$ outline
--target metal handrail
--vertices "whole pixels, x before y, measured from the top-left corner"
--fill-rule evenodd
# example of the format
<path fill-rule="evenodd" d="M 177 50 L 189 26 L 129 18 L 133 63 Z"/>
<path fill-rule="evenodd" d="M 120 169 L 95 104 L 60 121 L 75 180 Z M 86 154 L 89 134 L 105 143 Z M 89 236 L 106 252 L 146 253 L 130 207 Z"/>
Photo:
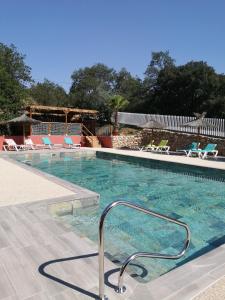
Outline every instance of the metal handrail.
<path fill-rule="evenodd" d="M 94 136 L 92 132 L 83 124 L 82 125 L 82 129 L 84 132 L 84 133 L 89 135 L 90 136 Z"/>
<path fill-rule="evenodd" d="M 83 124 L 82 125 L 82 133 L 84 136 L 85 134 L 87 139 L 91 144 L 92 146 L 94 142 L 94 136 L 92 132 Z"/>
<path fill-rule="evenodd" d="M 121 267 L 119 274 L 118 287 L 117 292 L 121 293 L 125 291 L 125 287 L 123 287 L 123 275 L 127 267 L 131 261 L 138 257 L 145 257 L 165 259 L 178 259 L 184 255 L 190 243 L 190 232 L 189 228 L 187 224 L 182 222 L 166 216 L 162 214 L 154 212 L 150 210 L 134 204 L 129 202 L 121 201 L 115 201 L 107 206 L 103 212 L 100 218 L 99 225 L 99 246 L 98 244 L 99 250 L 99 299 L 104 300 L 108 299 L 104 294 L 104 222 L 107 215 L 111 209 L 117 206 L 126 206 L 135 209 L 144 213 L 176 224 L 185 228 L 187 235 L 184 246 L 180 253 L 176 255 L 158 254 L 157 253 L 139 252 L 135 253 L 128 257 Z"/>

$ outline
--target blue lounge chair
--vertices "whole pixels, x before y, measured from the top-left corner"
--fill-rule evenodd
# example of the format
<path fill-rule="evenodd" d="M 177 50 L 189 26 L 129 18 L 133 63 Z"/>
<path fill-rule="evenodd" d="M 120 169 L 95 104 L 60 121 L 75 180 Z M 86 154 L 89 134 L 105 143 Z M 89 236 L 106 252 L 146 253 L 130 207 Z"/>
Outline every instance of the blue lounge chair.
<path fill-rule="evenodd" d="M 71 138 L 72 137 L 64 137 L 64 146 L 65 146 L 71 149 L 80 148 L 81 146 L 81 144 L 74 144 Z"/>
<path fill-rule="evenodd" d="M 203 159 L 207 157 L 208 154 L 212 154 L 214 158 L 215 157 L 218 155 L 218 150 L 216 150 L 217 144 L 207 144 L 207 145 L 204 149 L 192 150 L 191 149 L 191 154 L 193 153 L 197 153 L 199 157 Z"/>
<path fill-rule="evenodd" d="M 195 150 L 199 150 L 199 148 L 198 148 L 200 144 L 201 143 L 193 142 L 192 143 L 186 146 L 185 148 L 181 149 L 177 149 L 176 152 L 184 152 L 186 156 L 190 156 L 192 150 L 195 151 Z"/>
<path fill-rule="evenodd" d="M 55 146 L 54 145 L 51 141 L 49 137 L 42 137 L 42 141 L 45 146 L 50 149 L 51 149 Z"/>

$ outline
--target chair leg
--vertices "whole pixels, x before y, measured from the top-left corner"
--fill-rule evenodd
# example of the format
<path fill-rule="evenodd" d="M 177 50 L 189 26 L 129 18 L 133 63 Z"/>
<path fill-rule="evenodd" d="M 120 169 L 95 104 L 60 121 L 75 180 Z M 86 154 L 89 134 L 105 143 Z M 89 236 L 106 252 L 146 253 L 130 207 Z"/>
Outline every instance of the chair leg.
<path fill-rule="evenodd" d="M 190 157 L 192 153 L 190 149 L 189 151 L 185 151 L 186 156 L 189 157 Z"/>
<path fill-rule="evenodd" d="M 203 159 L 205 159 L 207 157 L 207 153 L 209 152 L 204 152 L 204 154 L 200 157 Z"/>

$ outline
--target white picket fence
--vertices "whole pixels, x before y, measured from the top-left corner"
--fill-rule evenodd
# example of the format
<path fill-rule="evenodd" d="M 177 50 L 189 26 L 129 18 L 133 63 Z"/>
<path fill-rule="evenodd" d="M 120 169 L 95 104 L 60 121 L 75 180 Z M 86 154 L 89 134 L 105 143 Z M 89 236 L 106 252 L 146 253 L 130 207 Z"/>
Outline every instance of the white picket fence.
<path fill-rule="evenodd" d="M 195 119 L 195 117 L 183 116 L 164 115 L 144 114 L 135 113 L 119 112 L 118 115 L 118 120 L 120 124 L 140 126 L 144 124 L 150 120 L 153 119 L 165 125 L 165 129 L 189 133 L 197 133 L 197 128 L 190 127 L 186 126 L 181 126 L 184 124 Z M 225 137 L 225 119 L 209 118 L 204 118 L 211 124 L 215 126 L 212 128 L 200 128 L 200 134 L 213 136 L 218 137 Z"/>

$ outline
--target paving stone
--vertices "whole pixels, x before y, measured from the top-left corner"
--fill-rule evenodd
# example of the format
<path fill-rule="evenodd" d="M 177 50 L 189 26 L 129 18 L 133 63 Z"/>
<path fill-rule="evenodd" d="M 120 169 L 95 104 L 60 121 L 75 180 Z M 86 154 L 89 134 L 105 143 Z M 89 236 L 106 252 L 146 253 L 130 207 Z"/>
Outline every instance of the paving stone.
<path fill-rule="evenodd" d="M 225 277 L 223 277 L 223 278 L 217 281 L 217 282 L 206 289 L 196 297 L 192 299 L 195 300 L 224 300 L 225 298 Z"/>
<path fill-rule="evenodd" d="M 4 269 L 2 265 L 0 265 L 0 299 L 5 299 L 7 297 L 11 296 L 15 294 L 15 292 L 12 286 Z"/>

